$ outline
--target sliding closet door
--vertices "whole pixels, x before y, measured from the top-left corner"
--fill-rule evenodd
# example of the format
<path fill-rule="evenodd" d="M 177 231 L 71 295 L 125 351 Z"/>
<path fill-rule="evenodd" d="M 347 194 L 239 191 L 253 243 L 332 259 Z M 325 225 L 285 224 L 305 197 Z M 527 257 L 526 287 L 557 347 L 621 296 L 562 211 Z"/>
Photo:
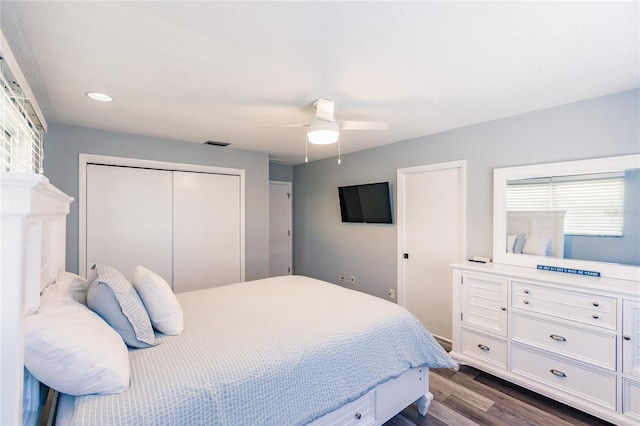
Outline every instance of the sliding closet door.
<path fill-rule="evenodd" d="M 136 265 L 140 264 L 160 275 L 171 284 L 172 280 L 172 171 L 87 164 L 86 193 L 86 255 L 87 267 L 93 263 L 110 264 L 131 280 Z"/>
<path fill-rule="evenodd" d="M 182 292 L 236 283 L 241 281 L 241 231 L 240 177 L 236 175 L 209 174 L 190 172 L 174 172 L 173 177 L 174 195 L 173 202 L 174 224 L 174 292 Z"/>

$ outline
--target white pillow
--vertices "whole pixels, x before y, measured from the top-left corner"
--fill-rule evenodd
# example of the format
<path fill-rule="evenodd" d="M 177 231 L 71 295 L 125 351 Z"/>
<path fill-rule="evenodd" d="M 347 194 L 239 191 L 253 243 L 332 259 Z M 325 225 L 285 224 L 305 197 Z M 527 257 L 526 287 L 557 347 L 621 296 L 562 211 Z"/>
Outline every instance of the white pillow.
<path fill-rule="evenodd" d="M 507 236 L 507 253 L 514 253 L 514 247 L 517 236 L 518 235 L 512 234 Z"/>
<path fill-rule="evenodd" d="M 545 256 L 549 254 L 551 243 L 551 239 L 548 237 L 534 236 L 529 237 L 525 242 L 524 247 L 522 253 L 527 254 Z"/>
<path fill-rule="evenodd" d="M 134 270 L 133 285 L 140 297 L 148 313 L 154 328 L 160 332 L 169 335 L 179 335 L 183 330 L 183 313 L 180 305 L 175 295 L 172 291 L 169 285 L 163 278 L 139 264 Z"/>
<path fill-rule="evenodd" d="M 76 274 L 70 272 L 64 271 L 56 279 L 55 283 L 50 286 L 51 289 L 62 293 L 71 297 L 78 302 L 86 306 L 87 302 L 87 296 L 86 294 L 88 283 L 86 279 Z"/>
<path fill-rule="evenodd" d="M 121 337 L 100 317 L 85 306 L 57 291 L 46 291 L 41 298 L 41 307 L 37 314 L 25 317 L 25 366 L 39 381 L 60 392 L 75 396 L 95 393 L 104 394 L 122 393 L 129 388 L 130 372 L 128 351 Z"/>

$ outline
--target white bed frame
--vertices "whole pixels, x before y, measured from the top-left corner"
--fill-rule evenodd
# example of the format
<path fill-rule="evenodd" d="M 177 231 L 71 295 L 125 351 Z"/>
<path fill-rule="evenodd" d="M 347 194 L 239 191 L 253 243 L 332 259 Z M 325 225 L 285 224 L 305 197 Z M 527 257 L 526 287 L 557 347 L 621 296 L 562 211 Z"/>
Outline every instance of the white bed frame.
<path fill-rule="evenodd" d="M 381 384 L 362 397 L 343 406 L 311 423 L 312 426 L 356 425 L 381 425 L 393 417 L 415 401 L 420 415 L 425 416 L 434 396 L 428 391 L 428 381 L 429 377 L 427 368 L 412 368 L 394 380 Z"/>
<path fill-rule="evenodd" d="M 415 401 L 420 414 L 424 417 L 434 396 L 428 391 L 428 381 L 429 377 L 427 368 L 412 368 L 397 378 L 384 383 L 373 389 L 363 396 L 313 421 L 310 426 L 358 425 L 379 426 L 386 422 Z M 70 424 L 74 402 L 73 397 L 64 394 L 59 400 L 56 422 L 56 426 L 66 426 Z"/>
<path fill-rule="evenodd" d="M 564 221 L 565 211 L 509 211 L 507 214 L 507 235 L 525 234 L 529 237 L 534 235 L 538 236 L 551 238 L 552 244 L 552 252 L 554 257 L 564 258 Z"/>
<path fill-rule="evenodd" d="M 69 197 L 50 184 L 47 178 L 41 175 L 1 173 L 1 193 L 2 243 L 1 247 L 2 271 L 1 301 L 2 313 L 2 350 L 1 367 L 2 379 L 0 413 L 0 424 L 23 425 L 35 425 L 38 420 L 43 403 L 39 382 L 24 369 L 24 317 L 38 311 L 41 291 L 65 270 L 66 217 L 73 198 Z M 428 390 L 428 368 L 412 368 L 397 378 L 381 384 L 363 396 L 314 421 L 313 426 L 356 424 L 361 425 L 381 425 L 415 401 L 421 415 L 425 415 L 434 396 Z M 69 419 L 63 413 L 58 420 L 62 423 Z"/>

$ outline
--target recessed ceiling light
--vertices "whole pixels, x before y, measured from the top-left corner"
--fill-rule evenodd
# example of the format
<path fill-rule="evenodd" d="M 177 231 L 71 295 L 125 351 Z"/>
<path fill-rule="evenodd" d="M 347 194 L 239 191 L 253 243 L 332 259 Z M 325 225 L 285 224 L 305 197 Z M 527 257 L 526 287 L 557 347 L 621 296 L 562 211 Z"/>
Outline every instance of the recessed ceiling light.
<path fill-rule="evenodd" d="M 104 102 L 111 102 L 114 100 L 113 97 L 107 94 L 99 92 L 85 92 L 86 96 L 94 100 Z"/>

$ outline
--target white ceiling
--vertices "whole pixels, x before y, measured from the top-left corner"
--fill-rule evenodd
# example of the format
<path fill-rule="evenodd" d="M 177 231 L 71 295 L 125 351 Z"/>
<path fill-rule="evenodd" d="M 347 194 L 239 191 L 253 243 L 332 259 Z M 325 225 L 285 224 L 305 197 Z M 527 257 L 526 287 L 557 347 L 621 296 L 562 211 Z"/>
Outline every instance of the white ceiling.
<path fill-rule="evenodd" d="M 0 25 L 48 123 L 59 123 L 201 143 L 207 140 L 230 142 L 231 147 L 266 152 L 290 165 L 304 162 L 306 128 L 263 128 L 258 125 L 276 123 L 308 123 L 314 113 L 311 101 L 322 97 L 336 101 L 336 117 L 348 120 L 389 121 L 390 127 L 383 131 L 342 130 L 342 154 L 451 129 L 640 87 L 639 51 L 639 2 L 169 2 L 1 2 Z M 337 146 L 309 146 L 310 161 L 337 155 Z M 84 94 L 92 89 L 114 95 L 116 102 L 105 104 L 89 100 Z"/>

